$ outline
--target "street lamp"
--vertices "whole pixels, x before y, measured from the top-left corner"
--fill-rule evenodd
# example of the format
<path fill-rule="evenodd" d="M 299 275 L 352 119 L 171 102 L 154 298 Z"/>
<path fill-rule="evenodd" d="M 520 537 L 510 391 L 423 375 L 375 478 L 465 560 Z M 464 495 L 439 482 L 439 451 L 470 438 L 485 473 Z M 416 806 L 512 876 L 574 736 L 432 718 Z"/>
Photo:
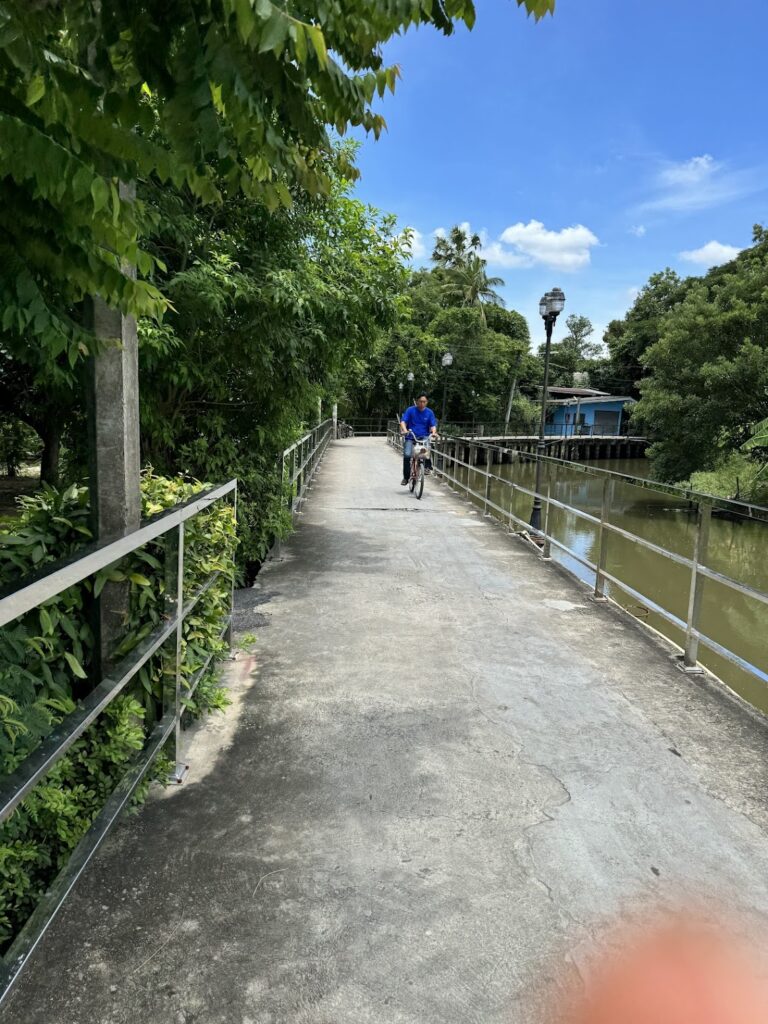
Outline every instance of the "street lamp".
<path fill-rule="evenodd" d="M 398 403 L 398 410 L 397 415 L 398 423 L 401 419 L 402 413 L 402 395 L 404 386 L 402 381 L 398 383 L 399 396 Z"/>
<path fill-rule="evenodd" d="M 474 434 L 475 429 L 476 407 L 476 401 L 477 393 L 475 389 L 471 389 L 471 403 L 472 425 L 472 433 Z"/>
<path fill-rule="evenodd" d="M 442 409 L 441 428 L 443 427 L 446 415 L 447 391 L 447 386 L 448 370 L 453 362 L 453 355 L 448 351 L 443 356 L 441 361 L 444 372 L 444 385 Z"/>
<path fill-rule="evenodd" d="M 544 456 L 546 448 L 545 439 L 546 406 L 548 394 L 549 364 L 551 340 L 553 328 L 558 315 L 563 311 L 565 303 L 565 296 L 560 288 L 554 288 L 543 296 L 539 304 L 539 312 L 545 324 L 546 334 L 544 369 L 536 468 L 535 493 L 530 522 L 531 528 L 540 533 L 541 525 L 541 476 Z"/>
<path fill-rule="evenodd" d="M 415 377 L 414 373 L 410 370 L 407 375 L 407 379 L 409 383 L 409 388 L 410 396 L 409 400 L 411 405 L 413 404 L 413 384 Z"/>

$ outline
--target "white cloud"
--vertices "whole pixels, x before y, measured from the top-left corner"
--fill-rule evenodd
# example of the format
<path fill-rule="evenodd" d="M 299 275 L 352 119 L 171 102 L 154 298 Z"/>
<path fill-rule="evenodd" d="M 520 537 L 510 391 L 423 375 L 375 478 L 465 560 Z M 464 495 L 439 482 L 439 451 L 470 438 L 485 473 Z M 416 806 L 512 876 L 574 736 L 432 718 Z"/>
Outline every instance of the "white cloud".
<path fill-rule="evenodd" d="M 438 227 L 433 230 L 432 235 L 436 238 L 443 238 L 447 237 L 447 230 L 443 227 Z"/>
<path fill-rule="evenodd" d="M 640 293 L 640 288 L 636 286 L 631 286 L 627 291 L 627 296 L 633 303 Z"/>
<path fill-rule="evenodd" d="M 427 248 L 424 242 L 424 237 L 422 233 L 413 227 L 410 232 L 412 232 L 411 247 L 412 258 L 417 259 L 425 257 L 427 254 Z"/>
<path fill-rule="evenodd" d="M 712 240 L 696 250 L 684 251 L 679 254 L 681 259 L 691 263 L 695 263 L 708 268 L 721 265 L 732 260 L 741 252 L 739 248 Z"/>
<path fill-rule="evenodd" d="M 637 225 L 634 225 L 629 228 L 629 233 L 636 237 L 641 238 L 645 235 L 647 230 L 645 226 L 641 224 Z"/>
<path fill-rule="evenodd" d="M 638 207 L 640 212 L 686 211 L 710 208 L 762 191 L 766 188 L 766 177 L 759 168 L 732 170 L 724 163 L 716 161 L 709 153 L 678 163 L 667 162 L 657 172 L 654 184 L 656 194 Z"/>
<path fill-rule="evenodd" d="M 540 221 L 530 220 L 528 224 L 518 223 L 506 228 L 498 241 L 512 247 L 506 251 L 498 242 L 487 248 L 493 250 L 493 255 L 502 266 L 527 266 L 542 265 L 566 271 L 574 271 L 589 265 L 591 248 L 600 243 L 592 231 L 582 225 L 576 225 L 557 231 L 547 229 Z M 500 261 L 507 258 L 507 264 Z M 488 256 L 489 263 L 494 261 Z"/>
<path fill-rule="evenodd" d="M 530 258 L 517 251 L 509 249 L 505 249 L 502 243 L 498 241 L 492 241 L 483 245 L 482 252 L 482 256 L 491 266 L 506 268 L 513 268 L 528 267 L 532 265 Z"/>
<path fill-rule="evenodd" d="M 709 179 L 722 168 L 722 164 L 715 161 L 711 155 L 706 154 L 678 163 L 670 163 L 659 172 L 659 181 L 663 184 L 671 186 L 684 185 L 688 186 L 698 184 Z"/>

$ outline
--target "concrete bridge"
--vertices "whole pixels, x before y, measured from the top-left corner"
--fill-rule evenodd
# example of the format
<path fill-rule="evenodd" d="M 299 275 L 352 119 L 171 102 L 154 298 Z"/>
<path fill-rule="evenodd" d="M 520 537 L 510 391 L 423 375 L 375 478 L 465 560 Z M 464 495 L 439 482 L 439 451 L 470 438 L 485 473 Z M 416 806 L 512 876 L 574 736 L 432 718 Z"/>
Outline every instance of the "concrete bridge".
<path fill-rule="evenodd" d="M 155 797 L 109 839 L 40 945 L 36 959 L 10 998 L 4 1019 L 12 1024 L 387 1024 L 526 1024 L 554 980 L 579 972 L 603 929 L 620 914 L 685 898 L 720 901 L 768 918 L 768 736 L 763 721 L 713 686 L 677 672 L 664 645 L 609 607 L 592 604 L 580 586 L 430 479 L 420 504 L 398 485 L 399 461 L 381 438 L 336 442 L 329 451 L 292 539 L 251 590 L 239 593 L 238 630 L 258 640 L 228 671 L 233 707 L 192 734 L 188 781 Z"/>

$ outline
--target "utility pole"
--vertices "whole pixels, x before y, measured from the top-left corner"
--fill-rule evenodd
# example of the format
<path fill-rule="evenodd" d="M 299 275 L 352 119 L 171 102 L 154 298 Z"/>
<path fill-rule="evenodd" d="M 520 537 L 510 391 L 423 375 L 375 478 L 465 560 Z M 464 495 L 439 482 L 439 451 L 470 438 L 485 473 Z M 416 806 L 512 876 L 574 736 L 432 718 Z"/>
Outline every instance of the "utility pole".
<path fill-rule="evenodd" d="M 509 425 L 514 397 L 517 386 L 518 376 L 518 372 L 522 356 L 521 352 L 516 359 L 514 370 L 514 375 L 511 387 L 506 411 L 504 431 L 504 435 L 507 436 L 509 431 Z"/>

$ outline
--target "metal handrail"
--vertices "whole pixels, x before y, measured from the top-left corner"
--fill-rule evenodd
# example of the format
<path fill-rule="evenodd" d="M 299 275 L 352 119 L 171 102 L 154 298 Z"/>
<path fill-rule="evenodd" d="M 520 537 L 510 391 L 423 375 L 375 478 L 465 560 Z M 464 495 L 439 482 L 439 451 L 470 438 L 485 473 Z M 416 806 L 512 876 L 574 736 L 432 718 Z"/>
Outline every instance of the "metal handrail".
<path fill-rule="evenodd" d="M 487 443 L 449 439 L 450 445 L 467 444 L 470 450 L 480 448 L 519 457 L 521 461 L 532 462 L 539 458 L 551 466 L 558 466 L 600 477 L 604 480 L 602 507 L 600 517 L 551 497 L 548 485 L 540 495 L 545 511 L 544 527 L 540 534 L 543 541 L 543 557 L 548 558 L 551 544 L 595 573 L 595 598 L 606 601 L 605 581 L 609 581 L 686 634 L 683 649 L 683 666 L 691 671 L 701 671 L 698 660 L 699 643 L 767 684 L 768 673 L 702 632 L 699 627 L 701 603 L 701 577 L 711 579 L 749 598 L 768 605 L 768 594 L 702 564 L 706 551 L 711 513 L 714 506 L 727 508 L 735 503 L 668 485 L 655 486 L 654 482 L 598 468 Z M 608 485 L 612 479 L 696 501 L 698 514 L 697 531 L 693 558 L 678 554 L 608 521 L 607 516 L 610 502 Z M 688 614 L 685 620 L 681 618 L 607 571 L 605 563 L 607 533 L 620 536 L 691 571 Z M 491 500 L 489 494 L 491 481 L 532 498 L 538 496 L 536 491 L 497 475 L 471 461 L 465 461 L 444 447 L 436 449 L 434 463 L 436 473 L 482 503 L 485 511 L 492 508 L 504 519 L 521 527 L 523 532 L 537 534 L 527 522 Z M 600 556 L 597 565 L 552 535 L 547 526 L 551 508 L 563 510 L 600 529 Z M 481 494 L 444 468 L 446 459 L 452 466 L 465 468 L 485 479 L 485 492 Z M 398 432 L 390 430 L 387 441 L 396 448 L 402 447 Z M 768 509 L 752 504 L 750 509 L 768 514 Z"/>
<path fill-rule="evenodd" d="M 236 489 L 238 481 L 232 480 L 227 483 L 195 495 L 186 502 L 146 520 L 139 529 L 112 541 L 86 546 L 72 556 L 29 576 L 24 585 L 18 588 L 9 587 L 0 592 L 0 627 L 17 618 L 98 572 L 117 562 L 127 555 L 185 522 L 213 503 Z"/>
<path fill-rule="evenodd" d="M 19 975 L 76 882 L 169 737 L 175 732 L 176 781 L 181 781 L 187 766 L 182 762 L 181 721 L 188 693 L 181 685 L 182 625 L 201 599 L 222 575 L 218 570 L 209 576 L 190 599 L 184 601 L 184 524 L 216 501 L 231 496 L 237 516 L 237 480 L 232 481 L 212 488 L 148 520 L 137 529 L 115 540 L 90 546 L 34 575 L 16 591 L 5 591 L 0 598 L 0 626 L 5 625 L 59 595 L 163 535 L 168 535 L 165 551 L 166 620 L 120 660 L 78 704 L 0 786 L 0 822 L 4 821 L 144 666 L 150 657 L 175 635 L 175 677 L 173 686 L 165 688 L 161 717 L 104 806 L 0 962 L 0 1005 L 5 999 Z M 229 614 L 224 617 L 221 638 L 231 640 L 234 597 L 234 580 L 231 585 Z M 191 680 L 195 688 L 213 658 L 212 653 Z"/>
<path fill-rule="evenodd" d="M 547 455 L 539 456 L 534 452 L 526 452 L 507 445 L 494 444 L 492 440 L 473 439 L 459 439 L 483 449 L 488 448 L 509 455 L 517 456 L 521 461 L 531 461 L 541 458 L 543 462 L 567 467 L 572 471 L 594 476 L 605 476 L 620 480 L 629 485 L 667 494 L 674 497 L 696 503 L 705 500 L 715 507 L 761 521 L 768 521 L 768 507 L 736 499 L 726 498 L 673 484 L 669 484 L 567 460 Z"/>
<path fill-rule="evenodd" d="M 281 457 L 281 476 L 282 486 L 288 493 L 288 508 L 292 516 L 301 514 L 301 508 L 316 472 L 334 435 L 334 420 L 326 419 L 283 451 Z"/>

